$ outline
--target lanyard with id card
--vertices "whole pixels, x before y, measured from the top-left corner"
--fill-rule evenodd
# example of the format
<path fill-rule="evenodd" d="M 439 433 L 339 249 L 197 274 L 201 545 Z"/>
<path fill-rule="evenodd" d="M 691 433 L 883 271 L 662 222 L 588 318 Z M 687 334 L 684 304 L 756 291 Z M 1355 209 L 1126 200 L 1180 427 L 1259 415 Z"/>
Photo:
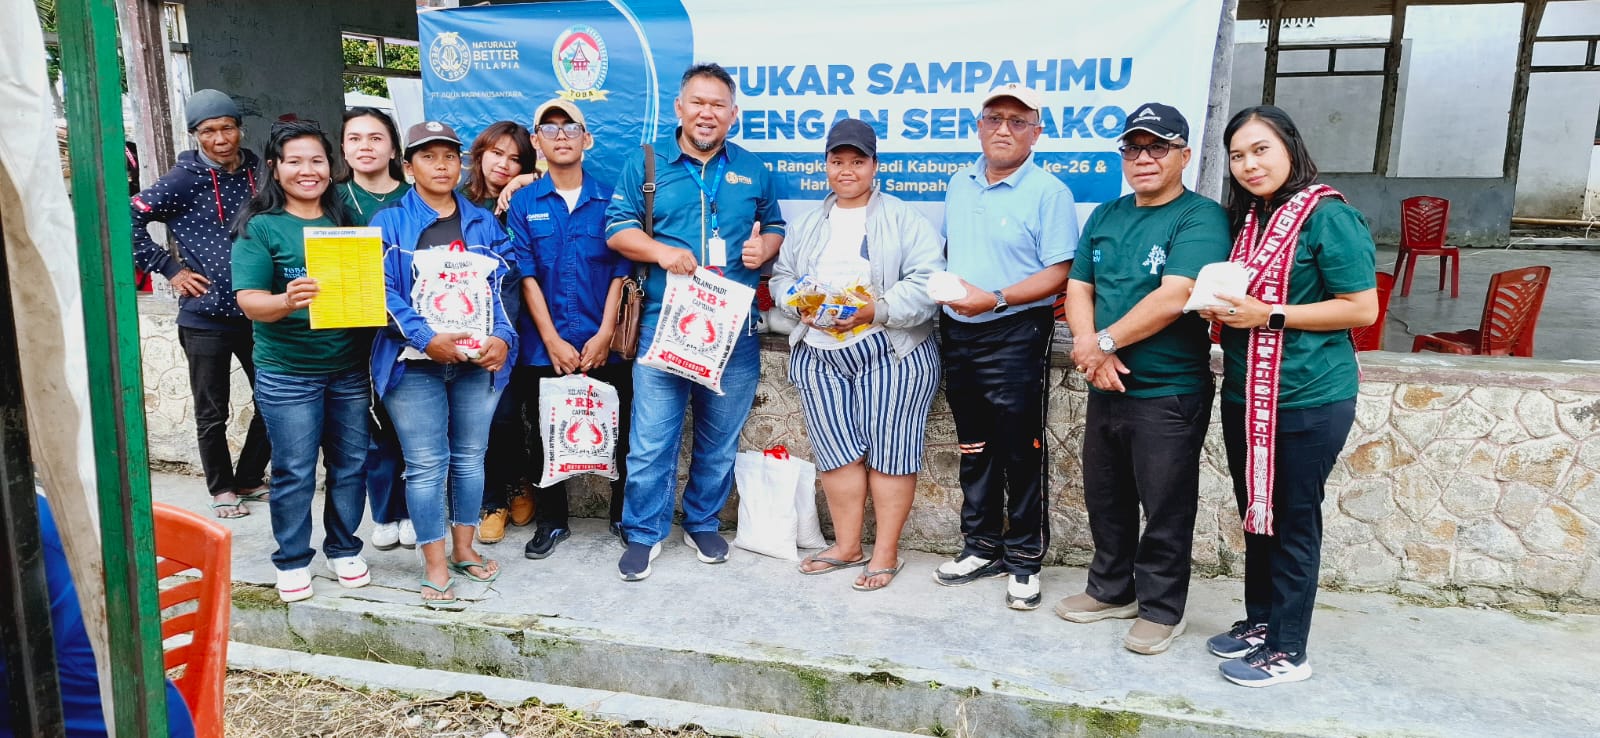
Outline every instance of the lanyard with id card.
<path fill-rule="evenodd" d="M 706 197 L 709 204 L 711 235 L 705 244 L 704 263 L 707 267 L 727 267 L 727 253 L 726 242 L 720 235 L 717 199 L 717 195 L 725 173 L 728 157 L 724 151 L 719 156 L 715 175 L 708 184 L 699 171 L 686 159 L 681 161 L 685 168 Z"/>

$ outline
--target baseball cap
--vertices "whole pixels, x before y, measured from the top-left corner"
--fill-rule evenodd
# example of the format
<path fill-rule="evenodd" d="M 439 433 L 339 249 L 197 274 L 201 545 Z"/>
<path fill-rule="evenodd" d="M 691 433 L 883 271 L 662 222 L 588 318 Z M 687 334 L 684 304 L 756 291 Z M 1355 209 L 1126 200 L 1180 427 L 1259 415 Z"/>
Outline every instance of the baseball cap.
<path fill-rule="evenodd" d="M 425 121 L 412 126 L 407 130 L 406 139 L 405 154 L 408 158 L 417 149 L 426 144 L 436 142 L 445 142 L 453 144 L 459 149 L 463 144 L 456 132 L 449 126 L 437 121 Z"/>
<path fill-rule="evenodd" d="M 979 107 L 980 110 L 999 98 L 1008 97 L 1015 99 L 1031 110 L 1038 111 L 1042 109 L 1044 103 L 1041 94 L 1027 86 L 1015 82 L 996 87 L 987 93 Z"/>
<path fill-rule="evenodd" d="M 1134 113 L 1128 117 L 1122 137 L 1137 131 L 1147 132 L 1165 141 L 1170 141 L 1181 138 L 1187 141 L 1189 137 L 1189 125 L 1181 113 L 1174 107 L 1152 102 L 1136 107 Z"/>
<path fill-rule="evenodd" d="M 574 102 L 561 98 L 554 98 L 541 104 L 536 110 L 532 121 L 534 126 L 539 125 L 547 113 L 553 110 L 561 110 L 572 121 L 586 126 L 586 122 L 582 112 Z"/>
<path fill-rule="evenodd" d="M 558 97 L 549 100 L 541 104 L 536 110 L 532 120 L 532 129 L 536 129 L 543 121 L 544 117 L 551 111 L 558 110 L 564 113 L 571 121 L 583 125 L 587 131 L 586 121 L 582 112 L 573 101 Z M 589 149 L 593 147 L 594 143 L 592 137 L 584 148 Z M 533 133 L 537 134 L 537 130 L 532 130 Z"/>
<path fill-rule="evenodd" d="M 872 127 L 859 119 L 847 118 L 839 121 L 830 129 L 824 151 L 830 153 L 839 147 L 848 146 L 856 149 L 876 159 L 876 134 Z"/>

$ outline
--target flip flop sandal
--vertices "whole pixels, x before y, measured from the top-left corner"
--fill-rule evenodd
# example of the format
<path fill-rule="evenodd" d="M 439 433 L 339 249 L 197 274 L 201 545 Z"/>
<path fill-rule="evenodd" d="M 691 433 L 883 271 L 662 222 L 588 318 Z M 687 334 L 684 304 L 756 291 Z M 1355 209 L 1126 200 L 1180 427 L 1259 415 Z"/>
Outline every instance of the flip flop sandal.
<path fill-rule="evenodd" d="M 806 575 L 818 575 L 854 567 L 864 566 L 869 562 L 870 558 L 864 554 L 861 559 L 852 562 L 834 558 L 818 556 L 808 556 L 796 567 L 799 572 Z M 819 563 L 828 564 L 826 568 L 809 570 L 804 567 L 810 563 Z"/>
<path fill-rule="evenodd" d="M 270 494 L 270 487 L 264 486 L 248 492 L 242 490 L 236 491 L 236 495 L 240 501 L 257 502 L 268 502 Z"/>
<path fill-rule="evenodd" d="M 870 569 L 866 570 L 862 576 L 864 580 L 869 580 L 876 576 L 885 575 L 889 575 L 890 579 L 882 585 L 878 586 L 872 586 L 867 584 L 857 583 L 852 583 L 852 588 L 858 591 L 868 592 L 882 589 L 892 584 L 894 578 L 903 567 L 904 563 L 903 559 L 899 559 L 895 567 L 891 568 L 874 570 Z"/>
<path fill-rule="evenodd" d="M 214 502 L 210 503 L 210 507 L 213 511 L 226 510 L 236 510 L 241 512 L 237 515 L 226 516 L 222 515 L 215 515 L 219 519 L 229 519 L 247 516 L 250 514 L 249 509 L 244 507 L 244 499 L 242 497 L 234 502 Z"/>
<path fill-rule="evenodd" d="M 485 577 L 476 576 L 468 570 L 475 568 L 479 568 L 489 572 L 488 565 L 494 560 L 488 559 L 474 562 L 459 562 L 452 560 L 447 560 L 447 565 L 450 570 L 459 574 L 471 582 L 485 584 L 492 583 L 497 580 L 501 572 L 497 569 Z"/>
<path fill-rule="evenodd" d="M 436 585 L 425 577 L 420 579 L 420 586 L 442 594 L 450 594 L 444 598 L 433 599 L 423 596 L 421 605 L 432 608 L 455 606 L 459 600 L 450 593 L 455 583 L 454 578 L 450 578 L 444 585 Z"/>

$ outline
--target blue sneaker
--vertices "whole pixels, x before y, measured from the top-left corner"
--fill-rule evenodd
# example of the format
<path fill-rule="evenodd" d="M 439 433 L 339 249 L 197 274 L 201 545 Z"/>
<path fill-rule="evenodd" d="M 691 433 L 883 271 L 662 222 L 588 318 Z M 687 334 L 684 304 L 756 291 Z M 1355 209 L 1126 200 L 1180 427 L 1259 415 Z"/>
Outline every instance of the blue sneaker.
<path fill-rule="evenodd" d="M 629 543 L 619 562 L 619 574 L 624 581 L 639 581 L 649 577 L 652 572 L 650 564 L 660 554 L 660 543 L 649 545 L 641 543 Z"/>
<path fill-rule="evenodd" d="M 1263 623 L 1252 624 L 1244 620 L 1234 622 L 1229 631 L 1210 637 L 1207 642 L 1207 648 L 1213 655 L 1227 659 L 1243 657 L 1256 647 L 1264 643 L 1267 635 L 1267 625 Z"/>
<path fill-rule="evenodd" d="M 727 561 L 729 549 L 727 542 L 715 531 L 693 532 L 685 531 L 683 540 L 687 546 L 694 550 L 698 558 L 702 563 L 717 564 Z"/>
<path fill-rule="evenodd" d="M 1305 680 L 1311 677 L 1312 669 L 1305 654 L 1293 655 L 1271 649 L 1262 644 L 1243 657 L 1222 662 L 1219 667 L 1223 677 L 1238 685 L 1255 688 Z"/>

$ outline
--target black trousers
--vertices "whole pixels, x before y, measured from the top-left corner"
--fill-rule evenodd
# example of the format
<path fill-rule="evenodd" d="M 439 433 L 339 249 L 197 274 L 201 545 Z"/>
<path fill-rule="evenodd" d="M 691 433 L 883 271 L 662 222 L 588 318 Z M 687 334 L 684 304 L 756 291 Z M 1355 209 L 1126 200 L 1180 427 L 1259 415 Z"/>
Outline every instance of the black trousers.
<path fill-rule="evenodd" d="M 965 543 L 962 555 L 1003 560 L 1010 574 L 1037 574 L 1049 543 L 1046 486 L 1044 418 L 1048 399 L 1045 384 L 1054 319 L 1051 309 L 1044 305 L 986 323 L 968 324 L 944 317 L 940 322 L 941 350 L 947 398 L 951 407 L 959 443 L 964 446 L 959 469 L 964 496 L 960 524 Z"/>
<path fill-rule="evenodd" d="M 1326 480 L 1346 441 L 1355 417 L 1355 398 L 1301 410 L 1279 410 L 1272 503 L 1274 536 L 1245 533 L 1246 553 L 1245 592 L 1246 617 L 1251 623 L 1268 623 L 1266 647 L 1289 653 L 1305 653 L 1317 588 L 1323 528 L 1321 510 Z M 1246 484 L 1246 434 L 1244 405 L 1226 402 L 1222 403 L 1224 439 L 1241 521 L 1249 499 Z"/>
<path fill-rule="evenodd" d="M 198 450 L 208 489 L 213 496 L 263 486 L 271 453 L 264 423 L 259 412 L 253 413 L 236 467 L 231 455 L 226 434 L 229 415 L 231 362 L 237 358 L 253 391 L 255 384 L 255 365 L 253 359 L 253 336 L 251 330 L 216 330 L 178 326 L 179 344 L 186 356 L 197 431 Z"/>
<path fill-rule="evenodd" d="M 619 403 L 619 429 L 615 457 L 618 461 L 619 478 L 610 482 L 611 491 L 608 514 L 610 523 L 621 522 L 626 476 L 626 459 L 628 454 L 633 388 L 632 375 L 633 361 L 624 361 L 604 365 L 588 372 L 588 376 L 611 385 L 617 390 Z M 513 380 L 518 396 L 524 401 L 527 423 L 526 447 L 530 457 L 529 474 L 536 483 L 544 465 L 543 440 L 541 436 L 539 379 L 559 376 L 551 366 L 518 366 L 514 371 Z M 568 527 L 569 504 L 565 483 L 561 482 L 537 490 L 535 496 L 535 520 L 538 525 L 559 528 Z"/>
<path fill-rule="evenodd" d="M 1155 398 L 1137 398 L 1091 391 L 1088 396 L 1082 456 L 1084 494 L 1095 551 L 1089 567 L 1087 593 L 1101 602 L 1120 605 L 1138 601 L 1140 618 L 1163 625 L 1175 625 L 1183 619 L 1192 566 L 1192 547 L 1198 495 L 1199 458 L 1210 419 L 1214 390 Z M 1140 531 L 1141 508 L 1146 521 L 1142 535 Z"/>

